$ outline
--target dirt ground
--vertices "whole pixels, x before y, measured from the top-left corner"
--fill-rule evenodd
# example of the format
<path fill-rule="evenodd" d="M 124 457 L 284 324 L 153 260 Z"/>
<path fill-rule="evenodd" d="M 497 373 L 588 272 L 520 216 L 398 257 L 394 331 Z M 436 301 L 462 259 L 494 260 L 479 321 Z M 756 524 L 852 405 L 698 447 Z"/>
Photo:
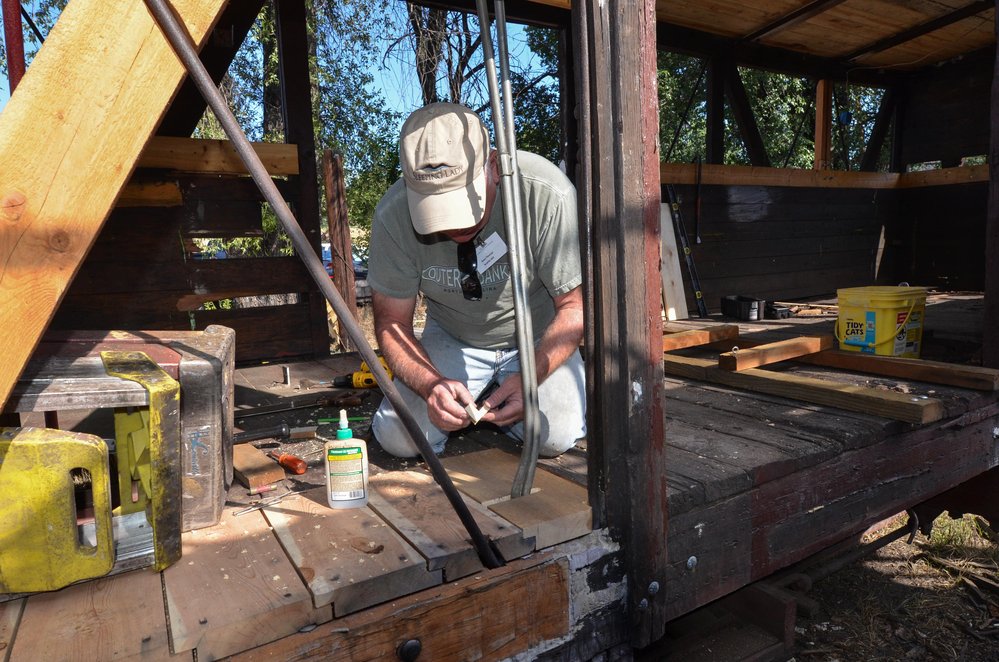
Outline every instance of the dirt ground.
<path fill-rule="evenodd" d="M 999 548 L 995 532 L 985 521 L 971 515 L 954 521 L 945 513 L 936 521 L 930 538 L 917 534 L 911 545 L 905 537 L 817 582 L 807 594 L 821 606 L 812 618 L 798 617 L 795 662 L 930 661 L 999 662 Z M 906 521 L 902 515 L 886 529 L 891 531 Z"/>

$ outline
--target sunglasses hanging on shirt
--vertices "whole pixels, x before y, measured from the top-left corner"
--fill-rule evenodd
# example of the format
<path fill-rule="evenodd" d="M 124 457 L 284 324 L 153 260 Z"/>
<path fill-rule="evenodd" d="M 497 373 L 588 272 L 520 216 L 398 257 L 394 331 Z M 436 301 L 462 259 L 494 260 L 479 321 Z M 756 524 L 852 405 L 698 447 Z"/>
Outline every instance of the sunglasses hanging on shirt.
<path fill-rule="evenodd" d="M 472 301 L 480 301 L 482 296 L 482 289 L 477 270 L 476 238 L 468 241 L 457 244 L 457 263 L 460 274 L 460 282 L 464 299 Z"/>

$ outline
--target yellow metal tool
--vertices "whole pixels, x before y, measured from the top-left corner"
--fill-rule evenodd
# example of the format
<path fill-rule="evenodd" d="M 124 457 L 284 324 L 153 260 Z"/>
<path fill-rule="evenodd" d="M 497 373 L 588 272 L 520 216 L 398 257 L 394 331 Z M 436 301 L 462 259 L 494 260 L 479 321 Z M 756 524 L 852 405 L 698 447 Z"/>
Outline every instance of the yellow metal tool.
<path fill-rule="evenodd" d="M 181 519 L 182 497 L 179 416 L 179 384 L 142 352 L 104 351 L 100 354 L 107 374 L 143 384 L 149 394 L 149 407 L 142 409 L 118 408 L 115 413 L 117 451 L 119 460 L 119 484 L 122 488 L 121 500 L 123 513 L 145 508 L 153 531 L 154 569 L 163 570 L 181 557 Z"/>
<path fill-rule="evenodd" d="M 93 435 L 41 428 L 2 428 L 0 432 L 0 503 L 4 504 L 4 515 L 0 519 L 0 593 L 15 593 L 56 590 L 77 581 L 105 575 L 112 569 L 115 558 L 112 530 L 108 449 L 104 440 Z M 85 534 L 80 519 L 92 505 L 94 519 L 94 538 Z M 92 503 L 88 503 L 87 494 L 92 495 Z"/>

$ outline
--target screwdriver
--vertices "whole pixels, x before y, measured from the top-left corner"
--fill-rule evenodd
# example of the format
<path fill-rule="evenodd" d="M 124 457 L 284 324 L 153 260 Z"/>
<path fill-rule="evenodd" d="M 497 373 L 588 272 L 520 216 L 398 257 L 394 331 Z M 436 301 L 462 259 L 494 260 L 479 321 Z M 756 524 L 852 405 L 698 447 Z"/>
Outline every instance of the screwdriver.
<path fill-rule="evenodd" d="M 283 453 L 279 454 L 273 451 L 269 451 L 267 455 L 278 462 L 285 469 L 296 475 L 304 474 L 307 470 L 307 465 L 304 460 L 294 455 Z"/>

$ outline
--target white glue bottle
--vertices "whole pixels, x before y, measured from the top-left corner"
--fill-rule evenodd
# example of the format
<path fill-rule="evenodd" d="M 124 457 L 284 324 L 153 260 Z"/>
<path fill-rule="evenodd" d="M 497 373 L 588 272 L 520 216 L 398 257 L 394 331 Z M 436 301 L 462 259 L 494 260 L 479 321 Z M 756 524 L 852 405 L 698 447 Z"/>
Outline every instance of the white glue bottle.
<path fill-rule="evenodd" d="M 368 460 L 366 443 L 362 440 L 353 437 L 352 431 L 348 426 L 346 411 L 341 408 L 339 424 L 335 439 L 326 441 L 324 448 L 327 499 L 330 508 L 339 509 L 362 507 L 366 505 L 368 500 Z"/>

